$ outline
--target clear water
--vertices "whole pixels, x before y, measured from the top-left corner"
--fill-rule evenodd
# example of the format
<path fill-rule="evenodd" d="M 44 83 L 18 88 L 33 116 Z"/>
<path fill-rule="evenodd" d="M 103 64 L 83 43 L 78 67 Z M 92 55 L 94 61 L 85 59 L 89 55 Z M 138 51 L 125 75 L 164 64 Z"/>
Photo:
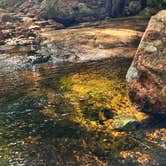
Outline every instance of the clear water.
<path fill-rule="evenodd" d="M 130 132 L 118 132 L 113 130 L 111 125 L 113 116 L 121 114 L 135 114 L 135 111 L 128 99 L 125 86 L 125 75 L 132 59 L 104 59 L 99 61 L 95 61 L 79 63 L 60 62 L 54 63 L 47 63 L 29 67 L 22 65 L 16 55 L 9 56 L 4 55 L 5 58 L 1 58 L 0 67 L 0 165 L 3 166 L 53 166 L 98 165 L 111 165 L 115 166 L 122 165 L 139 165 L 143 164 L 158 165 L 156 164 L 165 165 L 166 151 L 164 142 L 165 124 L 161 123 L 156 125 L 153 120 L 153 125 L 143 126 L 136 131 Z M 150 139 L 156 130 L 162 130 L 164 136 L 157 139 Z M 125 152 L 134 156 L 123 157 Z"/>

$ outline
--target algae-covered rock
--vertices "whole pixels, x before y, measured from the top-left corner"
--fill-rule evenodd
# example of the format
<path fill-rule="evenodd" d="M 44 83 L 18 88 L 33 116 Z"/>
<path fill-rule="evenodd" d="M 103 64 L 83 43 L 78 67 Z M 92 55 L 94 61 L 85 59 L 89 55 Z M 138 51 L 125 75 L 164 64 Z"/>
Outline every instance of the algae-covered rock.
<path fill-rule="evenodd" d="M 118 115 L 120 116 L 116 116 L 114 117 L 112 125 L 114 129 L 120 130 L 124 130 L 128 131 L 135 130 L 137 128 L 138 124 L 138 122 L 135 116 L 129 115 Z"/>

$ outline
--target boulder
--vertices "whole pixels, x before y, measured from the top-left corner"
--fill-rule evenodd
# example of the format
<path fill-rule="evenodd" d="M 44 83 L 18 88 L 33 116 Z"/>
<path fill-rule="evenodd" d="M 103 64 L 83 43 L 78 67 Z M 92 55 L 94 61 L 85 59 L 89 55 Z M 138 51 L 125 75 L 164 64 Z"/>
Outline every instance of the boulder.
<path fill-rule="evenodd" d="M 65 24 L 68 24 L 74 21 L 74 11 L 71 4 L 70 5 L 63 0 L 59 0 L 55 1 L 51 0 L 44 0 L 43 2 L 42 0 L 41 7 L 41 16 L 45 18 L 52 18 L 56 20 Z"/>
<path fill-rule="evenodd" d="M 141 2 L 139 1 L 131 1 L 129 4 L 129 10 L 131 14 L 137 14 L 142 8 Z"/>
<path fill-rule="evenodd" d="M 76 26 L 56 31 L 43 31 L 40 36 L 45 39 L 44 44 L 48 46 L 48 51 L 52 54 L 53 58 L 68 61 L 84 61 L 102 59 L 106 58 L 121 59 L 132 59 L 134 55 L 143 34 L 139 28 L 144 29 L 142 25 L 147 22 L 144 20 L 139 20 L 136 24 L 135 19 L 128 21 L 120 19 L 119 22 L 116 20 L 109 20 L 101 22 L 102 21 L 91 23 L 86 23 Z M 136 31 L 135 27 L 138 28 Z"/>
<path fill-rule="evenodd" d="M 56 21 L 61 23 L 67 26 L 72 24 L 74 23 L 86 21 L 95 20 L 103 18 L 106 16 L 105 4 L 105 0 L 97 1 L 93 1 L 75 0 L 68 0 L 70 1 L 62 0 L 56 0 L 58 1 L 52 0 L 43 0 L 40 7 L 40 15 L 45 18 L 55 19 Z"/>
<path fill-rule="evenodd" d="M 156 113 L 166 113 L 166 10 L 162 10 L 156 15 L 152 17 L 147 28 L 139 46 L 136 55 L 132 64 L 128 71 L 126 78 L 127 78 L 127 84 L 129 96 L 131 100 L 141 111 L 155 114 Z"/>

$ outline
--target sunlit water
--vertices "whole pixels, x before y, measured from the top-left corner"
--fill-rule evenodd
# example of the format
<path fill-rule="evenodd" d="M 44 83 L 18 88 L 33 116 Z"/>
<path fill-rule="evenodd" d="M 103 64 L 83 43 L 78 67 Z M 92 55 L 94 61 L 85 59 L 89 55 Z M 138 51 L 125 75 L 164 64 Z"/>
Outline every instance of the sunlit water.
<path fill-rule="evenodd" d="M 0 68 L 0 166 L 52 166 L 99 165 L 111 165 L 115 166 L 122 165 L 141 165 L 141 161 L 155 165 L 159 163 L 163 166 L 166 162 L 166 148 L 162 143 L 162 139 L 157 142 L 149 141 L 149 135 L 154 132 L 156 128 L 144 127 L 140 128 L 136 131 L 130 132 L 117 132 L 113 130 L 111 125 L 113 116 L 121 114 L 135 114 L 135 111 L 128 99 L 125 86 L 125 75 L 132 60 L 127 58 L 109 59 L 81 63 L 58 62 L 53 64 L 52 62 L 37 65 L 29 66 L 22 64 L 22 58 L 14 58 L 20 55 L 1 55 Z M 136 157 L 123 158 L 122 152 L 127 151 L 136 153 Z M 164 127 L 162 125 L 159 129 Z"/>

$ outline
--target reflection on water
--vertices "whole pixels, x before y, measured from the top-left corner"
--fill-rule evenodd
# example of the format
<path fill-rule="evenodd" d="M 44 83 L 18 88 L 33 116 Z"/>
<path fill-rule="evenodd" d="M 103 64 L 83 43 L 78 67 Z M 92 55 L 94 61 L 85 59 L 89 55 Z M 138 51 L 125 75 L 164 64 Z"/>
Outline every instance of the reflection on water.
<path fill-rule="evenodd" d="M 135 114 L 135 111 L 128 100 L 125 87 L 125 74 L 131 62 L 131 59 L 120 59 L 111 59 L 73 64 L 68 62 L 64 63 L 55 63 L 57 64 L 48 63 L 37 65 L 30 68 L 25 67 L 18 70 L 9 66 L 10 71 L 3 68 L 0 72 L 0 165 L 4 166 L 13 165 L 25 165 L 30 166 L 37 165 L 45 166 L 64 165 L 68 166 L 83 165 L 136 165 L 147 164 L 154 165 L 158 163 L 165 163 L 165 150 L 161 141 L 161 146 L 150 139 L 155 129 L 144 128 L 131 132 L 117 132 L 113 130 L 111 125 L 113 116 L 126 113 Z"/>

